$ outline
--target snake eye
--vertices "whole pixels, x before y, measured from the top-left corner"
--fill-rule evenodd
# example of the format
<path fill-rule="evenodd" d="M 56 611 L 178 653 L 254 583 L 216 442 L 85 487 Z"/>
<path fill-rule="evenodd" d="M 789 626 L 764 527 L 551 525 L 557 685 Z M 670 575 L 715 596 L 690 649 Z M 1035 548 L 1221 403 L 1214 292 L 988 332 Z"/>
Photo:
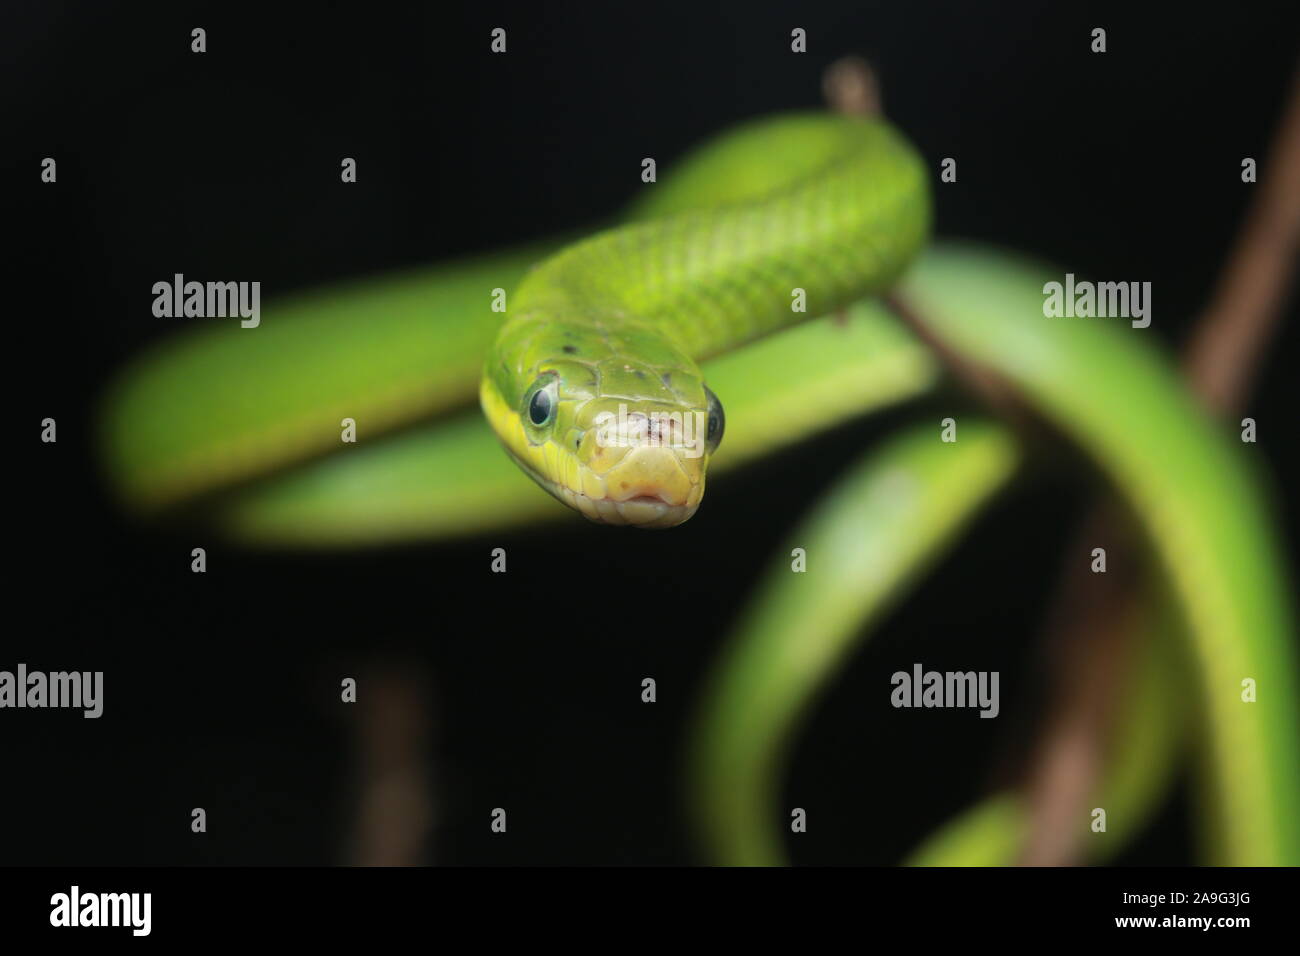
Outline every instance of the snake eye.
<path fill-rule="evenodd" d="M 533 425 L 539 427 L 546 425 L 553 416 L 556 405 L 556 383 L 554 379 L 547 380 L 543 379 L 536 388 L 528 402 L 528 417 Z"/>
<path fill-rule="evenodd" d="M 709 453 L 713 453 L 720 444 L 725 428 L 725 415 L 722 404 L 711 390 L 706 385 L 704 389 L 707 400 L 707 419 L 706 446 Z"/>

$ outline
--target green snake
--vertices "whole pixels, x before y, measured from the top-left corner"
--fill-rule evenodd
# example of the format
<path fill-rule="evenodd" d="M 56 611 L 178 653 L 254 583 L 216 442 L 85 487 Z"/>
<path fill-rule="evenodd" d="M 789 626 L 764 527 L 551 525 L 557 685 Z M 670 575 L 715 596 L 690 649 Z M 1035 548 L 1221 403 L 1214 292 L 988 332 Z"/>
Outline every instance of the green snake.
<path fill-rule="evenodd" d="M 265 546 L 341 547 L 482 532 L 558 516 L 557 506 L 522 479 L 512 462 L 553 497 L 595 521 L 663 528 L 687 520 L 701 504 L 706 470 L 730 470 L 867 410 L 927 393 L 943 375 L 938 361 L 873 295 L 896 287 L 949 351 L 999 377 L 1039 416 L 1084 451 L 1130 509 L 1171 592 L 1182 654 L 1194 674 L 1211 859 L 1236 863 L 1300 863 L 1300 773 L 1293 627 L 1282 557 L 1248 461 L 1187 395 L 1169 366 L 1124 323 L 1044 318 L 1042 285 L 1058 275 L 1042 266 L 970 245 L 930 244 L 930 170 L 904 138 L 880 119 L 797 113 L 751 122 L 696 151 L 634 206 L 628 223 L 575 242 L 535 246 L 301 297 L 268 312 L 258 330 L 216 329 L 165 344 L 126 371 L 106 399 L 103 438 L 106 467 L 125 504 L 148 516 L 199 514 L 237 540 Z M 875 453 L 816 509 L 791 543 L 807 548 L 819 572 L 795 576 L 780 555 L 755 604 L 738 625 L 701 714 L 693 771 L 696 813 L 717 858 L 727 862 L 779 862 L 772 797 L 784 747 L 823 682 L 865 628 L 1011 476 L 1023 451 L 1001 424 L 961 421 L 956 443 L 940 442 L 938 421 Z M 958 821 L 919 856 L 926 862 L 1004 862 L 1019 834 L 1015 797 L 1002 797 Z M 1178 734 L 1134 731 L 1139 757 L 1115 756 L 1116 799 L 1132 829 L 1160 790 L 1154 775 Z M 1134 692 L 1142 729 L 1171 725 L 1167 673 L 1153 668 Z M 364 440 L 340 455 L 339 423 L 353 419 Z M 508 458 L 467 406 L 475 393 Z M 506 313 L 490 311 L 491 291 L 508 290 Z M 433 417 L 437 421 L 376 442 L 380 435 Z M 1245 679 L 1258 684 L 1257 700 L 1242 700 Z"/>
<path fill-rule="evenodd" d="M 783 328 L 809 314 L 798 296 L 814 289 L 813 314 L 827 314 L 892 283 L 919 249 L 929 230 L 929 206 L 924 163 L 905 141 L 883 121 L 813 114 L 793 116 L 740 129 L 716 147 L 718 153 L 770 158 L 794 155 L 812 162 L 775 165 L 785 179 L 752 182 L 739 178 L 709 206 L 613 230 L 575 244 L 535 269 L 516 293 L 512 314 L 489 352 L 481 392 L 483 410 L 509 452 L 541 486 L 595 521 L 667 528 L 687 520 L 700 504 L 708 459 L 722 438 L 725 416 L 720 401 L 706 386 L 697 362 Z"/>

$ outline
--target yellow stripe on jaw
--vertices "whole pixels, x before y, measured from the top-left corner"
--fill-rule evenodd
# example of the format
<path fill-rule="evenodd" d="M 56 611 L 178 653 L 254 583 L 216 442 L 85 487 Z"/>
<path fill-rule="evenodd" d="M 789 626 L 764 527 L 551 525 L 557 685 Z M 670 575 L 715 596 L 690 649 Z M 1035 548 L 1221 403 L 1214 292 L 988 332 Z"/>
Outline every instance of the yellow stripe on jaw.
<path fill-rule="evenodd" d="M 602 476 L 567 449 L 550 440 L 537 445 L 529 441 L 519 413 L 505 402 L 486 375 L 480 386 L 480 404 L 493 429 L 517 463 L 553 495 L 594 522 L 662 529 L 687 521 L 697 509 L 704 491 L 704 459 L 691 459 L 688 465 L 670 447 L 648 446 L 630 448 Z M 604 449 L 596 448 L 592 454 L 600 455 Z"/>

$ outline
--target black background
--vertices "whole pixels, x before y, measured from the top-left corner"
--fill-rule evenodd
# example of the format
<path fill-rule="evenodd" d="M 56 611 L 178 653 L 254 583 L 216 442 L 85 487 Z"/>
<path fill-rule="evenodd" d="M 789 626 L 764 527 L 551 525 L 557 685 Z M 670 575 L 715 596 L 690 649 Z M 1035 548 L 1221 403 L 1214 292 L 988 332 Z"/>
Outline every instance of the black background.
<path fill-rule="evenodd" d="M 355 711 L 338 702 L 338 681 L 386 661 L 428 681 L 436 825 L 420 859 L 441 863 L 684 863 L 700 861 L 682 809 L 680 763 L 699 684 L 759 573 L 805 508 L 874 440 L 931 409 L 909 408 L 851 426 L 715 485 L 701 514 L 671 534 L 614 533 L 582 523 L 449 545 L 332 556 L 260 556 L 125 522 L 104 496 L 90 449 L 100 389 L 123 360 L 178 324 L 151 316 L 151 283 L 174 273 L 261 278 L 264 296 L 552 234 L 608 216 L 639 189 L 640 158 L 656 156 L 662 175 L 685 149 L 730 123 L 774 110 L 818 106 L 821 70 L 843 53 L 866 54 L 880 72 L 888 113 L 930 160 L 958 158 L 960 182 L 937 186 L 937 230 L 1027 250 L 1081 274 L 1153 282 L 1156 319 L 1149 334 L 1173 348 L 1206 298 L 1251 194 L 1239 177 L 1241 157 L 1262 158 L 1296 60 L 1297 14 L 1285 4 L 1099 8 L 1076 4 L 431 4 L 416 10 L 365 4 L 233 11 L 226 5 L 31 4 L 3 11 L 6 191 L 21 210 L 11 231 L 8 410 L 18 425 L 10 457 L 8 616 L 0 666 L 106 671 L 105 717 L 92 722 L 70 712 L 6 711 L 0 729 L 4 863 L 329 863 L 346 861 L 356 799 Z M 1070 465 L 1048 461 L 985 517 L 835 679 L 797 739 L 783 802 L 809 808 L 811 831 L 790 845 L 797 863 L 888 863 L 1010 773 L 1043 705 L 1041 622 L 1089 485 Z M 913 663 L 1002 671 L 1002 720 L 981 722 L 970 713 L 892 711 L 887 675 Z M 1281 489 L 1297 486 L 1283 381 L 1295 357 L 1290 342 L 1272 351 L 1248 412 L 1261 421 L 1259 454 Z M 1192 857 L 1181 793 L 1121 861 L 1183 863 Z M 628 613 L 628 594 L 662 594 L 663 614 Z M 58 419 L 58 445 L 33 444 L 34 421 Z M 510 574 L 488 574 L 490 547 L 509 548 Z M 209 573 L 190 574 L 189 549 L 208 546 Z M 358 158 L 359 183 L 339 184 L 340 157 Z M 508 808 L 510 834 L 489 833 L 489 811 Z M 38 182 L 42 157 L 58 158 L 58 185 Z M 640 703 L 641 677 L 658 679 L 659 704 Z M 489 31 L 507 28 L 509 54 L 489 53 Z M 1109 53 L 1088 52 L 1092 27 L 1108 29 Z M 209 833 L 191 834 L 189 810 L 207 808 Z M 809 53 L 789 52 L 792 27 L 808 30 Z M 207 29 L 208 53 L 190 53 L 192 27 Z"/>

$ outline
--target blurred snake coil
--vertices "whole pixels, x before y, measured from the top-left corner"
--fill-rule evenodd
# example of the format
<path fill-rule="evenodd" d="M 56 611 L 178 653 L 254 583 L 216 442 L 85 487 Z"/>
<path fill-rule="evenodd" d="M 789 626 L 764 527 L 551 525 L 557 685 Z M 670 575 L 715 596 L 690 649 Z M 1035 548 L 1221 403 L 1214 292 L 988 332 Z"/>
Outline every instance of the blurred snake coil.
<path fill-rule="evenodd" d="M 201 521 L 249 547 L 346 548 L 474 534 L 564 517 L 564 509 L 524 477 L 594 520 L 667 528 L 699 508 L 706 470 L 727 472 L 855 416 L 928 394 L 945 379 L 942 364 L 876 295 L 895 290 L 948 351 L 990 373 L 1087 456 L 1131 513 L 1157 569 L 1142 659 L 1125 694 L 1124 724 L 1091 807 L 1107 806 L 1113 831 L 1090 856 L 1110 857 L 1158 806 L 1186 745 L 1194 749 L 1203 809 L 1198 818 L 1206 862 L 1255 865 L 1300 864 L 1300 750 L 1293 615 L 1283 555 L 1260 486 L 1239 446 L 1199 408 L 1167 361 L 1124 324 L 1043 318 L 1043 284 L 1061 273 L 1018 256 L 970 243 L 929 242 L 931 171 L 902 136 L 883 120 L 810 113 L 759 118 L 722 135 L 684 159 L 608 230 L 297 295 L 267 309 L 259 328 L 210 327 L 167 339 L 123 370 L 104 397 L 100 436 L 105 469 L 125 508 L 150 521 Z M 999 421 L 963 417 L 953 443 L 930 421 L 868 453 L 811 512 L 794 539 L 816 557 L 801 576 L 780 555 L 727 643 L 692 737 L 688 799 L 710 859 L 724 863 L 783 863 L 778 796 L 782 765 L 800 721 L 847 652 L 1036 450 Z M 1004 792 L 958 816 L 918 848 L 910 863 L 1001 864 L 1014 862 L 1026 834 L 1021 797 Z M 622 404 L 636 416 L 672 412 L 710 422 L 703 453 L 597 441 L 598 423 Z M 340 443 L 342 419 L 355 421 L 361 443 Z M 506 314 L 492 311 L 493 290 L 508 291 Z M 1258 700 L 1242 700 L 1244 680 L 1258 682 Z M 473 406 L 476 394 L 507 455 Z M 809 310 L 791 308 L 797 289 Z"/>

